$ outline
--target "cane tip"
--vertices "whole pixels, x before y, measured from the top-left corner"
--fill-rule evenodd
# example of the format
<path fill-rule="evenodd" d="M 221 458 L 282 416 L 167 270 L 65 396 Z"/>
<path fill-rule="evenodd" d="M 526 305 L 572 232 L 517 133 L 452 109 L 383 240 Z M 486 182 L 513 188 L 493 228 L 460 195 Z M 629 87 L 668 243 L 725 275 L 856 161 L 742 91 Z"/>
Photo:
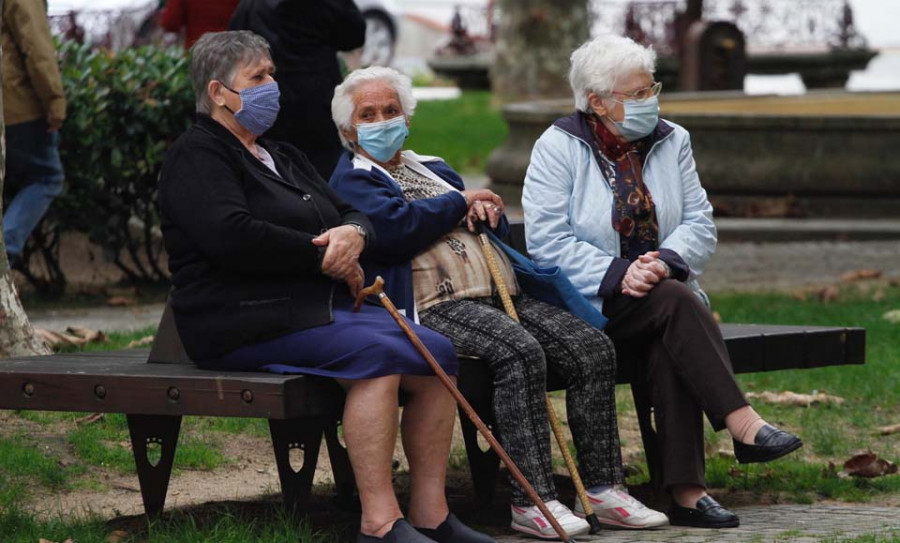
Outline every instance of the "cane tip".
<path fill-rule="evenodd" d="M 590 534 L 597 534 L 603 530 L 602 525 L 599 520 L 595 513 L 586 516 L 585 519 L 590 525 Z"/>

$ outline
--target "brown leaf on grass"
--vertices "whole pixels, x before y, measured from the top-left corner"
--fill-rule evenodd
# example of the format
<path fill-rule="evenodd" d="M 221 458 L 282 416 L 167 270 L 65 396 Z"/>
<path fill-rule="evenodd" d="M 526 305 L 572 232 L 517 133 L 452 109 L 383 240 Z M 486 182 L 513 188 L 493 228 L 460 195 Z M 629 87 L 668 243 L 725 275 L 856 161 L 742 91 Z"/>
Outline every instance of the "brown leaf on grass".
<path fill-rule="evenodd" d="M 103 413 L 94 413 L 87 416 L 76 419 L 75 421 L 77 425 L 84 425 L 93 423 L 103 419 L 106 415 Z"/>
<path fill-rule="evenodd" d="M 883 426 L 876 429 L 880 435 L 890 435 L 896 433 L 900 433 L 900 424 L 893 425 Z"/>
<path fill-rule="evenodd" d="M 889 461 L 880 458 L 870 450 L 854 454 L 854 455 L 844 463 L 842 471 L 837 475 L 840 477 L 859 477 L 872 478 L 897 473 L 898 469 L 897 465 Z"/>
<path fill-rule="evenodd" d="M 853 282 L 863 280 L 880 278 L 882 275 L 882 271 L 874 269 L 858 269 L 841 274 L 840 279 L 844 282 Z"/>
<path fill-rule="evenodd" d="M 840 293 L 840 289 L 836 286 L 831 286 L 825 287 L 817 290 L 815 293 L 820 302 L 828 303 L 834 301 L 839 297 Z"/>
<path fill-rule="evenodd" d="M 106 302 L 107 305 L 113 307 L 122 307 L 134 305 L 136 304 L 136 299 L 132 297 L 124 296 L 113 296 L 108 298 Z"/>
<path fill-rule="evenodd" d="M 108 535 L 105 540 L 106 543 L 119 543 L 129 538 L 129 533 L 123 530 L 115 530 Z"/>
<path fill-rule="evenodd" d="M 140 339 L 131 341 L 126 347 L 128 349 L 145 346 L 152 344 L 154 340 L 154 335 L 149 335 Z"/>
<path fill-rule="evenodd" d="M 811 394 L 802 394 L 789 391 L 777 392 L 765 391 L 760 393 L 750 392 L 745 395 L 749 399 L 757 399 L 767 403 L 786 406 L 792 406 L 809 407 L 814 404 L 828 404 L 841 405 L 845 403 L 845 399 L 822 392 L 818 392 Z"/>
<path fill-rule="evenodd" d="M 78 327 L 67 327 L 66 331 L 71 335 L 81 338 L 86 343 L 99 343 L 106 342 L 107 338 L 103 332 L 98 330 L 93 330 L 88 328 Z"/>

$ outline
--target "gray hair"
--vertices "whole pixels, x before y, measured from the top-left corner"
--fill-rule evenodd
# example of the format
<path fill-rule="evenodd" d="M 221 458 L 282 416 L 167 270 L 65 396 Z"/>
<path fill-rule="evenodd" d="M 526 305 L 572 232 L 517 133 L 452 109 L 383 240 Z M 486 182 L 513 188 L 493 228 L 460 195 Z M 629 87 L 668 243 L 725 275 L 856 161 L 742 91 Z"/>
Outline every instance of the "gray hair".
<path fill-rule="evenodd" d="M 333 120 L 338 129 L 340 139 L 345 148 L 352 150 L 342 131 L 349 130 L 352 124 L 352 118 L 355 105 L 353 97 L 356 90 L 363 84 L 374 81 L 380 81 L 388 85 L 396 92 L 402 109 L 407 120 L 413 116 L 417 102 L 412 92 L 412 84 L 410 78 L 394 69 L 380 66 L 374 66 L 355 70 L 349 74 L 343 82 L 335 88 L 334 96 L 331 103 L 331 108 Z"/>
<path fill-rule="evenodd" d="M 626 37 L 610 34 L 602 34 L 583 44 L 570 57 L 571 67 L 569 73 L 569 79 L 574 95 L 576 109 L 590 113 L 590 107 L 587 96 L 592 92 L 599 95 L 608 94 L 613 90 L 620 79 L 637 70 L 653 74 L 655 70 L 656 54 L 651 47 L 645 47 Z"/>
<path fill-rule="evenodd" d="M 197 112 L 209 114 L 212 109 L 212 103 L 208 95 L 207 89 L 210 81 L 217 80 L 231 86 L 235 74 L 239 68 L 256 63 L 263 58 L 271 59 L 270 44 L 262 37 L 250 31 L 235 31 L 211 32 L 203 35 L 191 48 L 191 82 L 195 95 Z"/>

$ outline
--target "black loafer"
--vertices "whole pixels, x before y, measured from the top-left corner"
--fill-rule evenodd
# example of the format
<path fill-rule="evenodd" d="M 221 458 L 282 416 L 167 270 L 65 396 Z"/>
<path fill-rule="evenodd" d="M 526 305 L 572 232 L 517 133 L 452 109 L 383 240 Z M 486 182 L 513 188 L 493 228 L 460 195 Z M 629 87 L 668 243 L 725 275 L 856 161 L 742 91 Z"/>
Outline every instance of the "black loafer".
<path fill-rule="evenodd" d="M 794 435 L 766 424 L 758 432 L 754 439 L 754 445 L 749 445 L 733 440 L 734 453 L 737 460 L 742 464 L 766 462 L 779 458 L 796 450 L 802 446 L 802 441 Z"/>
<path fill-rule="evenodd" d="M 357 537 L 357 543 L 434 543 L 434 541 L 419 532 L 414 528 L 404 519 L 400 519 L 395 522 L 390 531 L 381 538 L 365 535 L 360 532 Z"/>
<path fill-rule="evenodd" d="M 445 521 L 435 529 L 415 528 L 419 532 L 430 539 L 440 543 L 496 543 L 492 537 L 472 529 L 465 525 L 454 515 L 450 513 Z"/>
<path fill-rule="evenodd" d="M 695 509 L 682 507 L 675 505 L 671 507 L 667 514 L 671 525 L 701 528 L 731 528 L 740 526 L 739 518 L 733 513 L 722 506 L 710 496 L 706 496 L 697 501 Z"/>

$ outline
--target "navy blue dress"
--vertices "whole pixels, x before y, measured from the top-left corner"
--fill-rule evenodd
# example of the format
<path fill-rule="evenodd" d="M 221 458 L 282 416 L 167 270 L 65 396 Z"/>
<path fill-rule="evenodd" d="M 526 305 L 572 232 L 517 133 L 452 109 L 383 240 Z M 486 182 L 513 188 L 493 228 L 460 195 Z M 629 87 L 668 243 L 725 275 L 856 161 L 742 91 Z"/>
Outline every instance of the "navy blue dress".
<path fill-rule="evenodd" d="M 198 362 L 199 366 L 208 369 L 235 371 L 266 371 L 285 374 L 295 373 L 354 380 L 373 378 L 396 374 L 428 376 L 434 373 L 387 311 L 380 307 L 364 303 L 359 313 L 352 313 L 352 301 L 347 294 L 342 295 L 335 292 L 334 322 L 306 329 L 270 340 L 240 348 L 217 359 Z M 407 319 L 413 329 L 445 371 L 451 375 L 458 375 L 459 366 L 454 349 L 449 339 L 430 329 L 418 325 Z"/>

